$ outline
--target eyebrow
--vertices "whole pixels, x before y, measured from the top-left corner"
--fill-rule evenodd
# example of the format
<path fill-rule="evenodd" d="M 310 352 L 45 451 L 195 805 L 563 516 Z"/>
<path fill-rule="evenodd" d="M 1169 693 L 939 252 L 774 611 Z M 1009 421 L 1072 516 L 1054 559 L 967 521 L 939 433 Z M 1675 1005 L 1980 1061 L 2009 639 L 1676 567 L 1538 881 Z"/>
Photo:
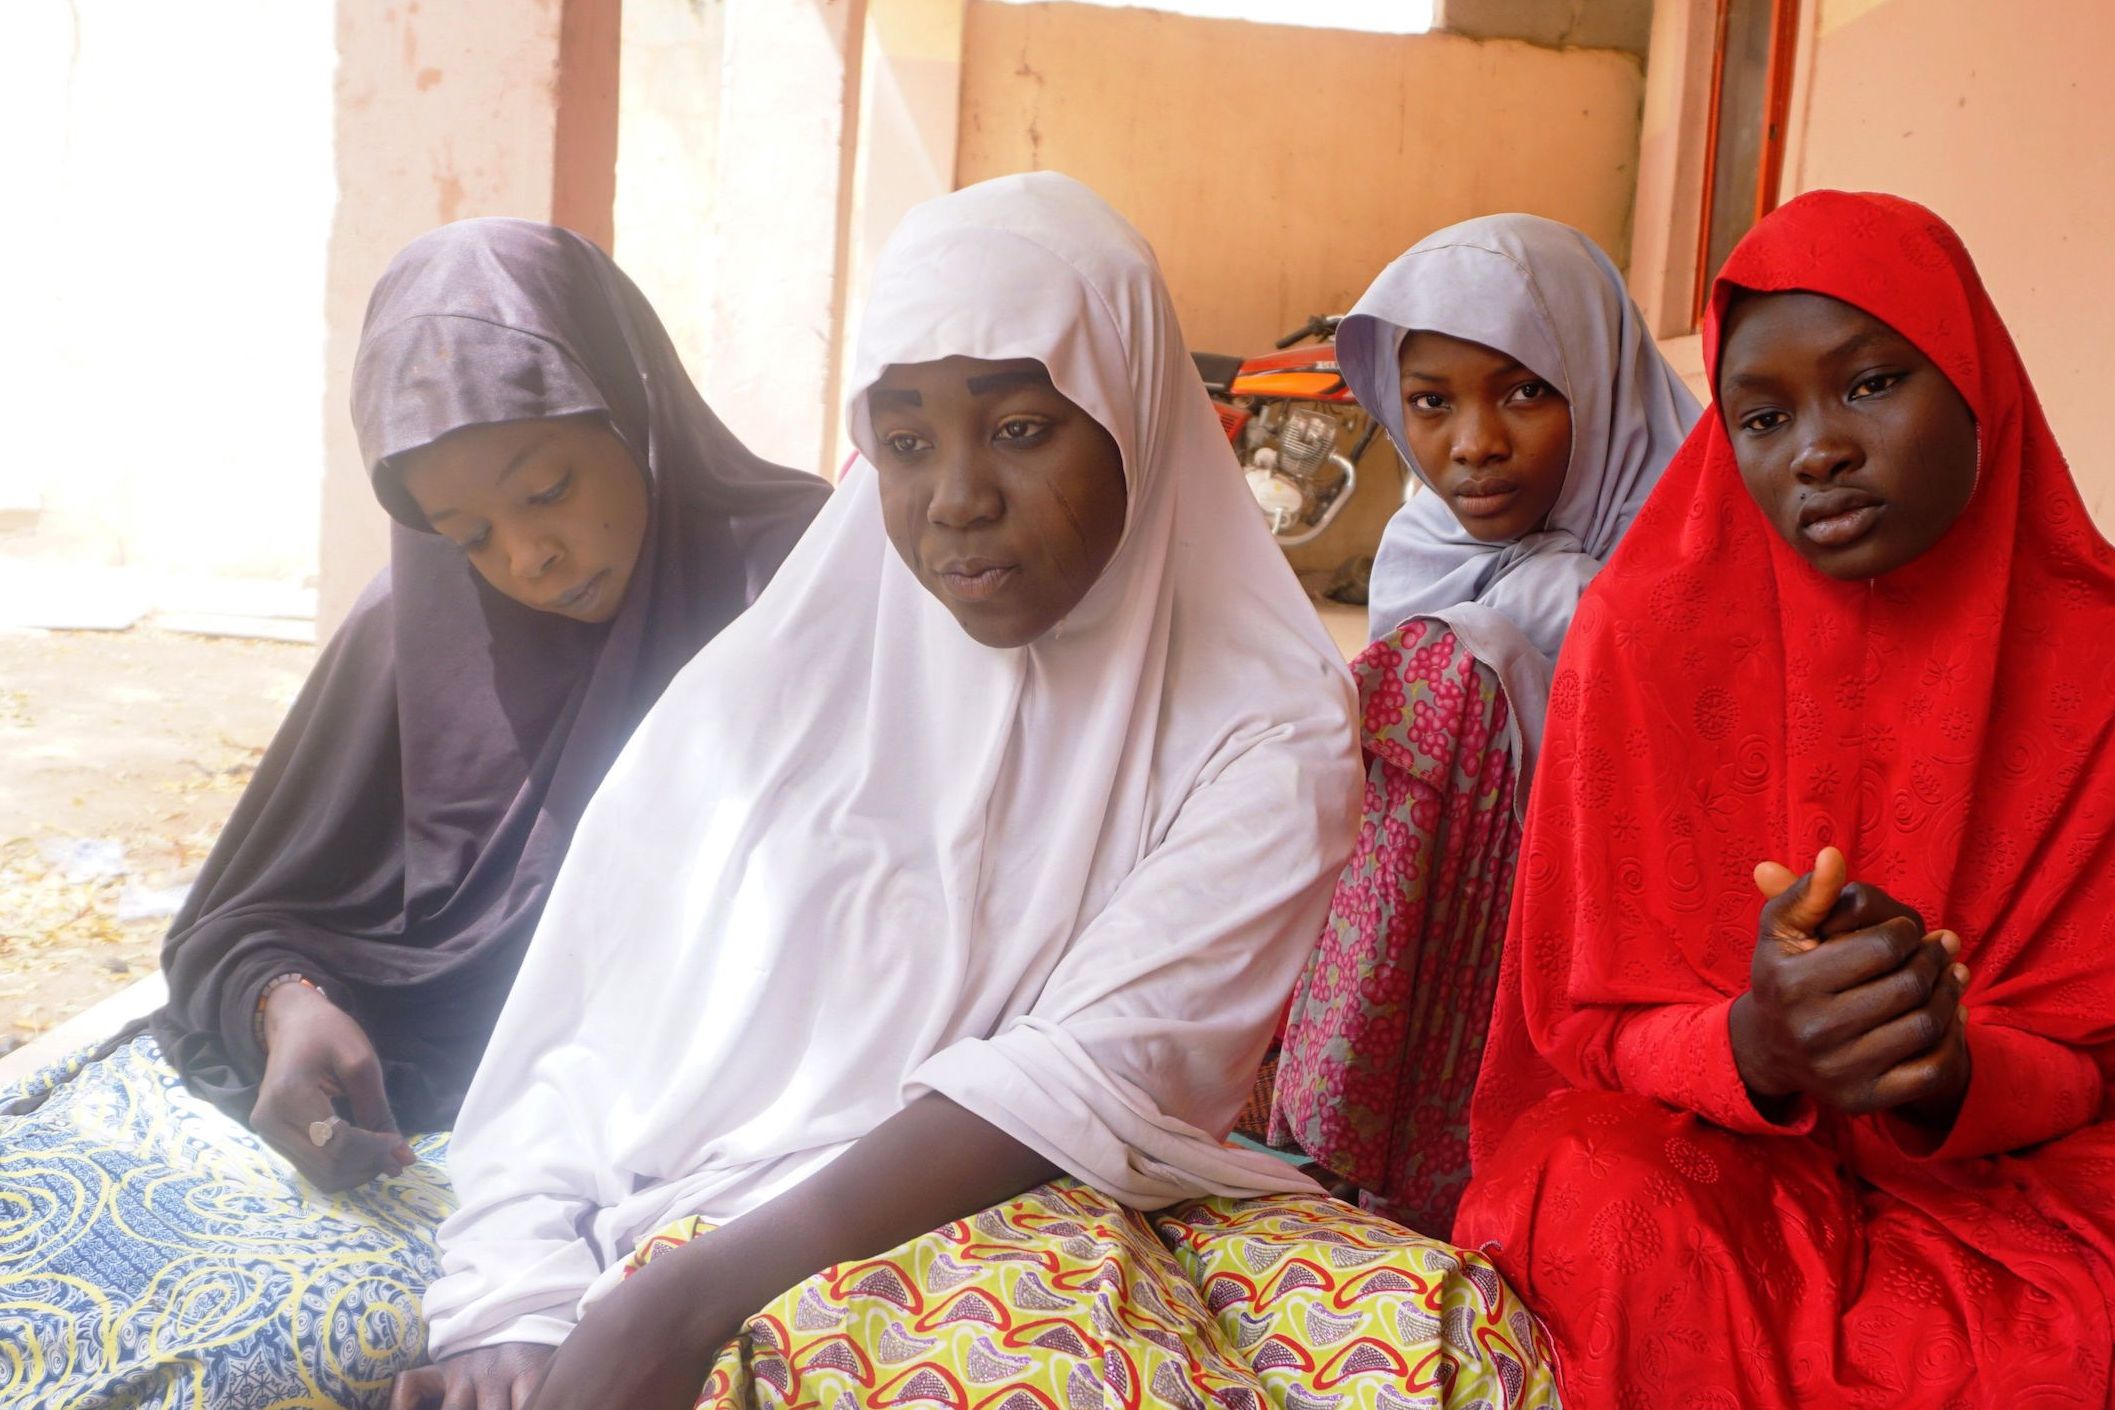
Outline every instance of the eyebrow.
<path fill-rule="evenodd" d="M 1823 356 L 1827 359 L 1840 358 L 1863 350 L 1871 344 L 1885 340 L 1888 336 L 1888 330 L 1877 328 L 1868 328 L 1845 339 Z"/>
<path fill-rule="evenodd" d="M 1505 377 L 1531 370 L 1515 359 L 1508 359 L 1504 364 L 1494 369 L 1486 376 L 1486 380 Z M 1412 369 L 1403 369 L 1402 376 L 1406 379 L 1414 379 L 1427 382 L 1443 384 L 1449 382 L 1450 378 L 1444 375 Z"/>
<path fill-rule="evenodd" d="M 1892 331 L 1884 328 L 1868 328 L 1851 335 L 1824 352 L 1814 360 L 1817 366 L 1849 357 L 1888 339 Z M 1775 386 L 1775 379 L 1766 375 L 1744 372 L 1737 372 L 1723 379 L 1724 387 L 1750 390 Z"/>
<path fill-rule="evenodd" d="M 545 442 L 540 438 L 530 441 L 517 451 L 500 473 L 494 485 L 501 485 L 544 447 Z"/>
<path fill-rule="evenodd" d="M 971 395 L 979 395 L 1017 385 L 1030 384 L 1051 385 L 1047 370 L 1038 367 L 1015 369 L 985 374 L 967 379 L 966 386 Z"/>
<path fill-rule="evenodd" d="M 503 485 L 510 476 L 520 469 L 544 447 L 543 440 L 533 440 L 519 449 L 510 459 L 495 481 L 495 485 Z M 446 508 L 426 513 L 425 517 L 429 525 L 437 525 L 443 521 L 457 517 L 458 511 L 451 508 Z"/>

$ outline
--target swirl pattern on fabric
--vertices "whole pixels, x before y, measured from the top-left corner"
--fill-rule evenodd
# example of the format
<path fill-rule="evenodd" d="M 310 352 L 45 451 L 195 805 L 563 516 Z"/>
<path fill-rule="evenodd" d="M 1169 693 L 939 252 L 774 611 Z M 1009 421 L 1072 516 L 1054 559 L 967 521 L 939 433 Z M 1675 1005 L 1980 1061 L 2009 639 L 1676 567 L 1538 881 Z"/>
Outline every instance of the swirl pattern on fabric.
<path fill-rule="evenodd" d="M 95 1062 L 84 1052 L 0 1094 L 0 1406 L 8 1410 L 270 1406 L 278 1410 L 359 1410 L 386 1405 L 392 1376 L 419 1361 L 426 1345 L 420 1295 L 440 1269 L 434 1229 L 455 1203 L 444 1172 L 446 1135 L 414 1137 L 419 1162 L 403 1174 L 336 1196 L 321 1196 L 251 1133 L 186 1091 L 151 1039 L 143 1035 Z"/>
<path fill-rule="evenodd" d="M 1061 1180 L 864 1262 L 825 1269 L 750 1319 L 743 1335 L 722 1352 L 697 1402 L 699 1410 L 788 1410 L 794 1406 L 917 1406 L 943 1410 L 1067 1410 L 1150 1405 L 1200 1410 L 1554 1410 L 1558 1398 L 1539 1327 L 1487 1262 L 1318 1196 L 1196 1201 L 1145 1216 L 1071 1180 Z M 649 1237 L 626 1265 L 634 1269 L 710 1229 L 691 1218 Z"/>

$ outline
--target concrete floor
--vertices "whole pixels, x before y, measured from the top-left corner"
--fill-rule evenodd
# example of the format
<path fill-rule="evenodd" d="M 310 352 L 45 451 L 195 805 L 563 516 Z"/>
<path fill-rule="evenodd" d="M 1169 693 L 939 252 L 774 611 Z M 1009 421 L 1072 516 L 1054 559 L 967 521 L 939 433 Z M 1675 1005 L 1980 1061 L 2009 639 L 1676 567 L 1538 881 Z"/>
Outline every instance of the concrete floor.
<path fill-rule="evenodd" d="M 1350 606 L 1329 601 L 1317 601 L 1318 610 L 1331 637 L 1348 661 L 1367 645 L 1367 617 L 1365 608 Z"/>

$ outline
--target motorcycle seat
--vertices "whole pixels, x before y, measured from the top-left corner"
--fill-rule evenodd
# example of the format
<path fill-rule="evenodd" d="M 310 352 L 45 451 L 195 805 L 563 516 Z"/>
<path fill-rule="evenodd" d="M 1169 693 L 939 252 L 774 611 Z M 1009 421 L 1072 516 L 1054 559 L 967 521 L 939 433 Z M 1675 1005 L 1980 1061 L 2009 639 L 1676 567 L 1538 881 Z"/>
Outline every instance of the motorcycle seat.
<path fill-rule="evenodd" d="M 1243 359 L 1233 355 L 1192 351 L 1192 358 L 1208 391 L 1217 395 L 1227 394 L 1243 363 Z"/>

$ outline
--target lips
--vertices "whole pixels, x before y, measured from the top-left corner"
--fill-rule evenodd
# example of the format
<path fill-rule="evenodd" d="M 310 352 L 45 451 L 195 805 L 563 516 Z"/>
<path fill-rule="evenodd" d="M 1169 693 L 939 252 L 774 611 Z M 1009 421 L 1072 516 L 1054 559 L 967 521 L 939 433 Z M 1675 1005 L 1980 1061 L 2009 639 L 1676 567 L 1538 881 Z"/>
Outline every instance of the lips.
<path fill-rule="evenodd" d="M 595 574 L 578 586 L 553 601 L 548 610 L 562 614 L 578 613 L 590 607 L 599 596 L 610 570 L 606 569 Z"/>
<path fill-rule="evenodd" d="M 1881 498 L 1866 491 L 1853 488 L 1839 488 L 1819 492 L 1801 502 L 1798 520 L 1800 532 L 1809 541 L 1826 548 L 1838 549 L 1850 546 L 1871 533 L 1884 515 L 1886 504 Z"/>
<path fill-rule="evenodd" d="M 952 597 L 971 602 L 988 600 L 1008 586 L 1016 575 L 1017 565 L 979 558 L 950 561 L 937 568 L 934 573 Z"/>
<path fill-rule="evenodd" d="M 1450 495 L 1459 513 L 1468 518 L 1487 518 L 1503 514 L 1519 491 L 1518 483 L 1502 477 L 1479 477 L 1460 482 L 1452 488 Z"/>

